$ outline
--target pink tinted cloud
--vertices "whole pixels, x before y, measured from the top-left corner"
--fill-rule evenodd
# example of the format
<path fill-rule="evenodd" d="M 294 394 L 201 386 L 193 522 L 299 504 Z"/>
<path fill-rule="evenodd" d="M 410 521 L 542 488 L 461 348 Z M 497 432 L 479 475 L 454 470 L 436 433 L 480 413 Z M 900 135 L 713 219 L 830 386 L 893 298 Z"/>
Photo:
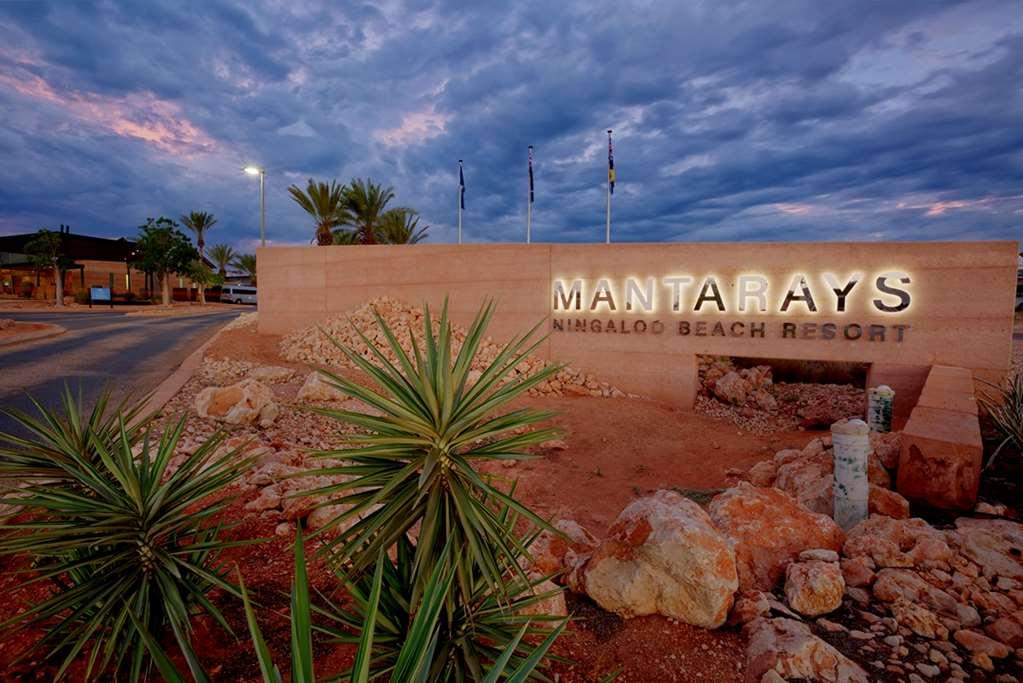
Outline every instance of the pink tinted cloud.
<path fill-rule="evenodd" d="M 377 131 L 375 137 L 388 145 L 415 144 L 440 135 L 444 133 L 450 116 L 446 114 L 436 112 L 432 105 L 422 110 L 406 113 L 402 118 L 401 124 L 394 128 Z"/>
<path fill-rule="evenodd" d="M 120 136 L 142 140 L 168 153 L 180 156 L 216 150 L 218 144 L 202 130 L 186 118 L 177 104 L 157 97 L 149 91 L 136 92 L 123 96 L 111 96 L 76 90 L 57 90 L 41 77 L 23 72 L 20 77 L 0 72 L 0 85 L 27 97 L 44 101 L 58 106 L 75 118 L 97 128 L 104 129 Z"/>

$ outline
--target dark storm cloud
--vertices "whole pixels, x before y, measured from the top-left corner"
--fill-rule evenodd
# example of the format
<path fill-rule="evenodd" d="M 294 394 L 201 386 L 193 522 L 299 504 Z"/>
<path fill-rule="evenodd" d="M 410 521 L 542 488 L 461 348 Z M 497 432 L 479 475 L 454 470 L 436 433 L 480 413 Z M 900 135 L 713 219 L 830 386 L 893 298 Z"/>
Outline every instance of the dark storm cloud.
<path fill-rule="evenodd" d="M 617 185 L 614 201 L 614 235 L 621 240 L 697 240 L 1019 238 L 1023 207 L 1023 9 L 1013 0 L 968 3 L 906 2 L 525 3 L 468 7 L 463 3 L 5 3 L 0 13 L 0 232 L 16 232 L 64 222 L 84 231 L 113 235 L 131 234 L 147 216 L 208 209 L 222 218 L 212 239 L 251 247 L 256 221 L 256 184 L 239 169 L 251 161 L 267 166 L 270 238 L 280 242 L 307 242 L 310 223 L 286 196 L 286 186 L 307 180 L 369 176 L 394 186 L 400 203 L 420 209 L 435 242 L 454 238 L 457 158 L 467 161 L 467 239 L 518 241 L 523 235 L 526 145 L 537 146 L 534 236 L 543 241 L 593 241 L 602 238 L 607 127 L 615 128 Z"/>

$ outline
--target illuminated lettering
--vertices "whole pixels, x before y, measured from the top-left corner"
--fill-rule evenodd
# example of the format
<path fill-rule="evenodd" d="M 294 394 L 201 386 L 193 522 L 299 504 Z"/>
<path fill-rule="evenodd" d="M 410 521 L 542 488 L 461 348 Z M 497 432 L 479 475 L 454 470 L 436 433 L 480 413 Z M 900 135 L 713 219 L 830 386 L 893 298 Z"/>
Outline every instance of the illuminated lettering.
<path fill-rule="evenodd" d="M 681 301 L 682 289 L 693 283 L 693 278 L 688 276 L 670 276 L 662 279 L 663 284 L 672 288 L 672 311 L 677 312 L 681 311 Z"/>
<path fill-rule="evenodd" d="M 712 301 L 716 303 L 719 312 L 724 312 L 726 309 L 715 278 L 708 276 L 704 281 L 693 310 L 697 312 L 701 310 L 702 306 L 705 302 Z"/>
<path fill-rule="evenodd" d="M 801 302 L 805 304 L 809 312 L 816 312 L 817 308 L 810 290 L 804 275 L 798 273 L 793 279 L 780 308 L 781 312 L 787 312 L 790 305 L 794 302 Z M 802 293 L 796 294 L 797 289 Z"/>
<path fill-rule="evenodd" d="M 645 279 L 645 287 L 641 288 L 636 278 L 626 278 L 626 311 L 633 311 L 636 303 L 640 305 L 643 312 L 649 313 L 654 311 L 654 292 L 655 278 L 651 277 Z"/>
<path fill-rule="evenodd" d="M 597 282 L 590 306 L 590 310 L 597 310 L 598 304 L 605 303 L 610 311 L 615 311 L 616 307 L 614 297 L 610 283 L 607 279 L 600 279 Z"/>
<path fill-rule="evenodd" d="M 911 285 L 911 280 L 907 274 L 899 272 L 880 273 L 875 282 L 875 286 L 882 295 L 892 296 L 898 299 L 897 303 L 890 304 L 880 298 L 874 299 L 873 304 L 880 311 L 888 313 L 895 313 L 903 311 L 909 307 L 911 300 L 909 292 L 902 288 L 890 286 L 889 281 L 893 280 L 903 285 Z"/>
<path fill-rule="evenodd" d="M 763 313 L 767 311 L 767 291 L 769 283 L 768 279 L 761 275 L 740 275 L 738 279 L 737 304 L 739 312 L 748 312 L 747 304 L 750 299 L 754 299 L 755 305 L 754 311 Z"/>

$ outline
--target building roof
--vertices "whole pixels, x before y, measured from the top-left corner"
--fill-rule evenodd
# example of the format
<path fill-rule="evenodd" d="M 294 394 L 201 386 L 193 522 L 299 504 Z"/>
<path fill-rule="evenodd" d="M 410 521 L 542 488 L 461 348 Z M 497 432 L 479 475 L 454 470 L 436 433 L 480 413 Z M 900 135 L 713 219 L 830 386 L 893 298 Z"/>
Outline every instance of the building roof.
<path fill-rule="evenodd" d="M 59 233 L 62 240 L 64 254 L 73 260 L 124 261 L 130 259 L 136 243 L 125 238 L 111 239 L 64 232 Z M 25 247 L 38 233 L 26 233 L 13 235 L 0 236 L 0 253 L 7 253 L 13 255 L 22 255 L 26 253 Z"/>
<path fill-rule="evenodd" d="M 64 254 L 74 261 L 88 260 L 121 262 L 130 261 L 134 255 L 136 242 L 122 237 L 114 239 L 64 232 L 58 232 L 62 240 Z M 29 263 L 24 246 L 39 234 L 34 232 L 22 234 L 0 236 L 0 265 L 21 265 Z M 203 258 L 207 266 L 214 266 L 207 256 Z"/>

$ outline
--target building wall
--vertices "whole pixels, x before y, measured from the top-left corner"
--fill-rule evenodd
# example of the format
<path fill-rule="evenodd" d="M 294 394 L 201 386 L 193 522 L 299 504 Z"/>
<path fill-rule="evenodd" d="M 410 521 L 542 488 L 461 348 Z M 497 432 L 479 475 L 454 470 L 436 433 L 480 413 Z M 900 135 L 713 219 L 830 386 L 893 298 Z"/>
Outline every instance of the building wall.
<path fill-rule="evenodd" d="M 716 354 L 746 357 L 857 361 L 876 365 L 875 377 L 911 375 L 932 364 L 968 367 L 981 379 L 998 380 L 1005 374 L 1010 360 L 1018 246 L 1017 242 L 880 243 L 529 245 L 444 245 L 300 247 L 267 247 L 258 249 L 259 331 L 278 335 L 384 295 L 417 304 L 425 302 L 438 307 L 448 295 L 454 320 L 466 324 L 486 297 L 496 297 L 499 306 L 490 331 L 495 338 L 507 338 L 541 321 L 550 335 L 537 353 L 591 372 L 627 390 L 689 407 L 696 393 L 696 354 Z M 592 312 L 588 295 L 580 312 L 554 311 L 553 280 L 583 280 L 590 291 L 604 277 L 617 289 L 617 309 L 611 313 L 603 302 Z M 874 306 L 876 275 L 900 271 L 910 276 L 911 307 L 899 313 L 883 313 Z M 739 275 L 765 276 L 769 282 L 767 312 L 739 312 L 735 303 Z M 654 311 L 624 311 L 623 281 L 628 278 L 656 277 Z M 805 274 L 819 309 L 815 314 L 796 302 L 783 314 L 779 305 L 796 274 Z M 823 273 L 834 273 L 842 284 L 855 271 L 864 276 L 849 295 L 845 311 L 836 311 L 837 299 L 824 284 Z M 728 310 L 719 313 L 714 304 L 691 310 L 701 284 L 707 275 L 715 277 Z M 681 312 L 671 310 L 670 293 L 661 280 L 674 275 L 692 275 Z M 555 321 L 582 320 L 588 331 L 572 332 L 556 329 Z M 821 339 L 825 323 L 840 330 L 834 339 Z M 871 325 L 883 327 L 884 338 L 866 339 Z M 842 332 L 848 324 L 851 335 L 859 325 L 862 337 L 847 340 Z M 764 336 L 748 333 L 763 322 Z M 636 321 L 646 323 L 646 333 L 636 333 Z M 746 335 L 732 335 L 739 322 Z M 601 322 L 601 332 L 591 330 L 594 320 Z M 687 323 L 688 334 L 681 334 L 679 323 Z M 650 331 L 660 322 L 660 334 Z M 900 342 L 895 325 L 902 326 Z"/>

